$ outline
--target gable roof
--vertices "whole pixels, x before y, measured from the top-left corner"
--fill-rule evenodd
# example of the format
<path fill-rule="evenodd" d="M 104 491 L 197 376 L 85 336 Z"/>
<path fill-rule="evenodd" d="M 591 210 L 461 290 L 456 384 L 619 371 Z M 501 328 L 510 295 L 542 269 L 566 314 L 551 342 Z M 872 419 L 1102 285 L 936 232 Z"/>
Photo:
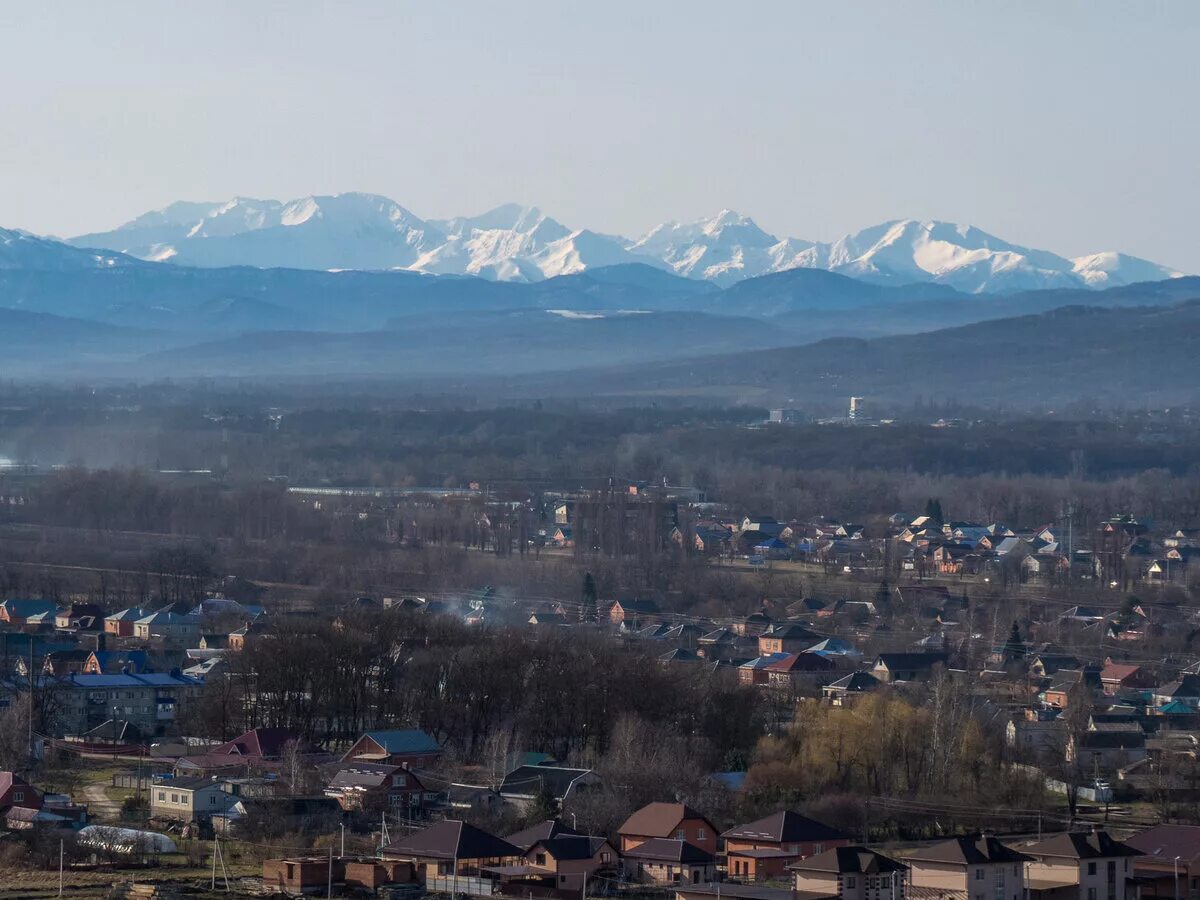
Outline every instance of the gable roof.
<path fill-rule="evenodd" d="M 791 864 L 787 867 L 792 871 L 849 874 L 883 874 L 906 871 L 908 867 L 897 861 L 862 846 L 858 845 L 831 849 Z"/>
<path fill-rule="evenodd" d="M 687 805 L 680 803 L 652 802 L 633 813 L 618 830 L 620 834 L 653 838 L 667 838 L 674 834 L 680 822 L 686 819 L 698 819 L 708 822 L 707 818 Z"/>
<path fill-rule="evenodd" d="M 24 618 L 37 614 L 56 613 L 58 608 L 56 603 L 47 600 L 33 599 L 6 599 L 0 605 L 9 615 Z"/>
<path fill-rule="evenodd" d="M 541 840 L 528 849 L 541 846 L 548 855 L 557 860 L 583 860 L 592 858 L 602 847 L 608 843 L 605 837 L 579 835 L 562 835 L 562 836 Z"/>
<path fill-rule="evenodd" d="M 1126 840 L 1124 843 L 1146 856 L 1170 861 L 1177 857 L 1190 863 L 1200 857 L 1200 826 L 1162 824 L 1137 833 Z"/>
<path fill-rule="evenodd" d="M 853 692 L 863 692 L 873 690 L 879 687 L 881 683 L 876 677 L 867 672 L 859 672 L 850 674 L 826 686 L 836 691 Z"/>
<path fill-rule="evenodd" d="M 591 774 L 593 770 L 541 765 L 528 765 L 519 767 L 506 775 L 499 789 L 502 796 L 530 797 L 536 796 L 543 788 L 557 799 L 562 800 L 578 780 Z"/>
<path fill-rule="evenodd" d="M 448 819 L 396 841 L 384 848 L 384 854 L 391 856 L 463 860 L 522 856 L 522 851 L 514 845 L 487 832 L 459 820 Z"/>
<path fill-rule="evenodd" d="M 396 754 L 437 753 L 441 751 L 441 746 L 431 735 L 420 729 L 397 729 L 395 730 L 380 730 L 366 732 L 364 736 L 370 739 L 380 746 L 387 754 Z"/>
<path fill-rule="evenodd" d="M 231 740 L 208 751 L 208 755 L 234 755 L 257 758 L 269 758 L 281 756 L 285 745 L 290 741 L 299 739 L 287 728 L 254 728 Z"/>
<path fill-rule="evenodd" d="M 962 865 L 977 865 L 993 863 L 1025 862 L 1033 858 L 1008 847 L 993 836 L 974 833 L 955 837 L 931 846 L 920 849 L 906 856 L 907 860 Z"/>
<path fill-rule="evenodd" d="M 654 837 L 623 853 L 623 855 L 630 858 L 683 863 L 711 863 L 715 858 L 711 853 L 695 845 L 683 840 Z"/>
<path fill-rule="evenodd" d="M 790 810 L 781 810 L 757 820 L 733 828 L 721 834 L 724 839 L 764 840 L 780 843 L 794 843 L 846 839 L 847 835 L 834 828 Z"/>
<path fill-rule="evenodd" d="M 882 666 L 889 670 L 911 669 L 919 670 L 932 668 L 936 664 L 946 664 L 948 654 L 935 652 L 918 652 L 916 653 L 882 653 L 877 657 L 876 666 Z"/>
<path fill-rule="evenodd" d="M 1088 859 L 1142 856 L 1142 851 L 1124 842 L 1113 839 L 1104 831 L 1066 833 L 1056 835 L 1030 845 L 1024 848 L 1028 853 L 1036 857 L 1046 856 L 1075 859 Z"/>
<path fill-rule="evenodd" d="M 530 827 L 509 835 L 505 838 L 508 842 L 526 851 L 537 843 L 560 837 L 580 836 L 578 832 L 557 818 L 543 820 Z"/>

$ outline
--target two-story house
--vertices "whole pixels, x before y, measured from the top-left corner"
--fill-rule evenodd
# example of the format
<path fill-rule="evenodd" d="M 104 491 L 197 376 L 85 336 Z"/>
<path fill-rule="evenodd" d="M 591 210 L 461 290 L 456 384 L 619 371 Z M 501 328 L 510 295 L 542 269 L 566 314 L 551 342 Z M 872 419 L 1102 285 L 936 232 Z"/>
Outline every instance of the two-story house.
<path fill-rule="evenodd" d="M 1133 862 L 1143 854 L 1134 847 L 1111 837 L 1100 828 L 1095 827 L 1089 832 L 1067 833 L 1056 835 L 1021 848 L 1032 860 L 1029 866 L 1030 900 L 1137 900 L 1139 893 Z"/>
<path fill-rule="evenodd" d="M 106 616 L 104 622 L 104 630 L 105 634 L 118 637 L 133 637 L 135 622 L 148 616 L 149 611 L 135 607 L 125 609 Z"/>
<path fill-rule="evenodd" d="M 699 812 L 681 803 L 652 802 L 633 813 L 618 829 L 620 852 L 624 855 L 646 841 L 654 839 L 669 839 L 687 842 L 711 854 L 715 854 L 717 849 L 717 833 L 711 822 Z"/>
<path fill-rule="evenodd" d="M 730 829 L 721 835 L 725 842 L 728 872 L 733 877 L 746 880 L 763 880 L 785 876 L 789 865 L 801 859 L 821 853 L 828 849 L 850 846 L 849 837 L 836 829 L 792 811 L 782 810 L 759 819 Z"/>
<path fill-rule="evenodd" d="M 937 666 L 946 666 L 947 654 L 939 652 L 920 652 L 916 653 L 883 653 L 877 657 L 870 673 L 880 681 L 886 683 L 924 681 L 929 679 Z"/>
<path fill-rule="evenodd" d="M 1024 864 L 1033 858 L 1004 845 L 992 835 L 976 833 L 953 838 L 916 851 L 903 858 L 910 868 L 910 882 L 913 887 L 928 888 L 955 893 L 970 900 L 1024 900 L 1025 884 Z"/>
<path fill-rule="evenodd" d="M 821 640 L 821 636 L 796 623 L 785 623 L 771 626 L 758 637 L 759 655 L 764 656 L 776 653 L 792 654 L 804 651 L 816 642 Z"/>
<path fill-rule="evenodd" d="M 161 818 L 187 822 L 207 822 L 215 815 L 223 814 L 238 798 L 226 790 L 220 781 L 206 777 L 175 777 L 154 782 L 150 791 L 150 814 L 152 818 Z"/>
<path fill-rule="evenodd" d="M 793 889 L 796 895 L 836 897 L 840 900 L 904 900 L 906 893 L 905 874 L 907 867 L 898 861 L 859 845 L 849 845 L 831 849 L 793 863 L 788 868 L 793 874 Z"/>
<path fill-rule="evenodd" d="M 395 765 L 356 762 L 341 765 L 334 774 L 324 791 L 326 796 L 336 799 L 343 810 L 358 810 L 377 811 L 386 809 L 400 812 L 408 818 L 417 810 L 426 807 L 437 801 L 439 794 L 426 788 L 412 771 Z"/>

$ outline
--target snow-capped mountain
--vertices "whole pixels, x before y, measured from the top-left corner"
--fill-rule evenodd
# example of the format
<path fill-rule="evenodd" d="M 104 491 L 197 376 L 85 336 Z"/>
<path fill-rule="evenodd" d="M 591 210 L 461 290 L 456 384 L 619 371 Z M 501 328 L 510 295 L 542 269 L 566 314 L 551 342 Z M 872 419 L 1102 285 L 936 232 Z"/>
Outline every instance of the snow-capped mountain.
<path fill-rule="evenodd" d="M 147 214 L 110 232 L 85 235 L 70 240 L 76 246 L 118 247 L 138 258 L 197 266 L 225 266 L 284 267 L 318 269 L 381 269 L 410 267 L 424 253 L 447 242 L 446 234 L 387 198 L 369 194 L 349 193 L 329 196 L 311 196 L 287 202 L 238 198 L 219 204 L 174 204 L 158 213 Z"/>
<path fill-rule="evenodd" d="M 108 269 L 140 265 L 138 260 L 115 253 L 72 247 L 58 241 L 33 235 L 20 230 L 0 228 L 0 268 L 9 270 L 24 269 L 44 271 L 67 271 L 85 269 Z"/>
<path fill-rule="evenodd" d="M 208 267 L 237 265 L 321 269 L 405 269 L 432 274 L 472 275 L 492 280 L 530 282 L 604 266 L 641 262 L 687 277 L 728 285 L 747 278 L 803 267 L 824 269 L 878 284 L 936 283 L 975 293 L 1067 287 L 1101 288 L 1179 276 L 1179 271 L 1111 250 L 1073 259 L 1008 242 L 972 226 L 907 218 L 877 225 L 826 243 L 771 235 L 749 218 L 727 209 L 700 221 L 662 224 L 631 240 L 567 226 L 534 207 L 506 204 L 477 216 L 423 220 L 388 198 L 366 193 L 308 197 L 287 202 L 238 198 L 222 203 L 177 203 L 139 217 L 109 232 L 84 235 L 70 240 L 76 246 L 116 250 L 144 260 Z"/>

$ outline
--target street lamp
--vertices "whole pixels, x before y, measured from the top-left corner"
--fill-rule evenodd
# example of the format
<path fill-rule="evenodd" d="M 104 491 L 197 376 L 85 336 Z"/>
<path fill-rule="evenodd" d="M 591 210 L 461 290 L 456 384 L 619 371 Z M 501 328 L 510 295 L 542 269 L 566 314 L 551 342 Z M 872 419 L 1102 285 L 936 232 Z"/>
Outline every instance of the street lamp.
<path fill-rule="evenodd" d="M 1179 900 L 1178 864 L 1180 856 L 1175 856 L 1173 860 L 1174 893 L 1175 900 Z"/>

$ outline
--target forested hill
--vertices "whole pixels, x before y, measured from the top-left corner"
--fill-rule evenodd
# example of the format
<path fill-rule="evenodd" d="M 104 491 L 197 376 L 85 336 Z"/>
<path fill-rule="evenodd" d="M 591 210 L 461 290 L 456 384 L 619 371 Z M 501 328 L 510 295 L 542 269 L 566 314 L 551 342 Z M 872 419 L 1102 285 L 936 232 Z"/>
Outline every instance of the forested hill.
<path fill-rule="evenodd" d="M 615 394 L 673 394 L 710 395 L 735 400 L 803 406 L 806 401 L 861 395 L 896 402 L 917 399 L 951 399 L 1019 408 L 1042 408 L 1083 398 L 1094 398 L 1103 404 L 1166 405 L 1195 402 L 1200 396 L 1200 298 L 1168 307 L 1102 308 L 1073 306 L 1042 313 L 908 335 L 871 339 L 835 338 L 803 346 L 706 357 L 613 370 L 571 373 L 553 382 L 566 394 L 585 390 Z M 936 320 L 936 307 L 928 308 L 931 326 Z"/>

